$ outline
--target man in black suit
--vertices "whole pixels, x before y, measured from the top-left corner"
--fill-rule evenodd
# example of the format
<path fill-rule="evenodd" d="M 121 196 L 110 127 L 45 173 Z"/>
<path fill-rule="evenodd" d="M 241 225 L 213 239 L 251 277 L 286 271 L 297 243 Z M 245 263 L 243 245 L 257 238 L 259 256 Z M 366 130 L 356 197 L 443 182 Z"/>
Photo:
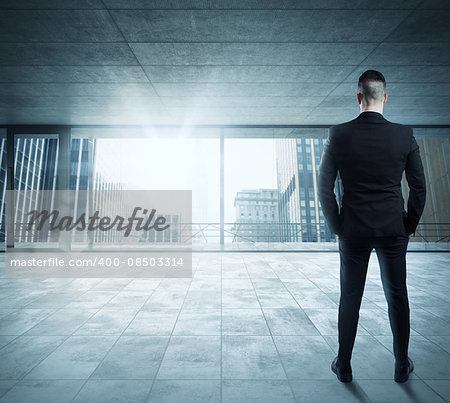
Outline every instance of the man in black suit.
<path fill-rule="evenodd" d="M 357 98 L 361 112 L 353 121 L 330 127 L 329 136 L 324 146 L 319 175 L 319 197 L 325 217 L 330 228 L 339 238 L 340 266 L 340 299 L 338 320 L 339 352 L 331 367 L 341 382 L 352 381 L 351 356 L 356 334 L 360 308 L 371 250 L 375 248 L 379 262 L 383 287 L 388 306 L 389 319 L 393 335 L 393 344 L 395 360 L 395 382 L 405 382 L 414 366 L 408 355 L 408 347 L 410 330 L 409 307 L 406 284 L 406 253 L 409 236 L 415 231 L 424 208 L 426 192 L 425 179 L 418 147 L 411 128 L 390 122 L 383 117 L 383 107 L 387 99 L 385 79 L 380 72 L 368 70 L 359 77 Z M 339 171 L 344 190 L 341 206 L 337 204 L 334 189 L 335 180 Z M 410 189 L 406 213 L 401 190 L 401 179 L 404 171 Z"/>

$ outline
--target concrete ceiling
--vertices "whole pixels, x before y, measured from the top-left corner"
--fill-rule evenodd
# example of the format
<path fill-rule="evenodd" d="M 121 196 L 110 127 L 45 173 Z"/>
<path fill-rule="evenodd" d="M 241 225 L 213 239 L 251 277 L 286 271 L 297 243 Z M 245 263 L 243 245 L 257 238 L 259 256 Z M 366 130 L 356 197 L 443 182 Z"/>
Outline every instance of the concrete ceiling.
<path fill-rule="evenodd" d="M 450 125 L 450 0 L 210 0 L 0 0 L 0 124 L 313 124 L 333 124 L 351 119 L 359 112 L 355 98 L 357 77 L 368 68 L 381 70 L 387 79 L 389 98 L 384 115 L 391 120 L 412 125 Z"/>

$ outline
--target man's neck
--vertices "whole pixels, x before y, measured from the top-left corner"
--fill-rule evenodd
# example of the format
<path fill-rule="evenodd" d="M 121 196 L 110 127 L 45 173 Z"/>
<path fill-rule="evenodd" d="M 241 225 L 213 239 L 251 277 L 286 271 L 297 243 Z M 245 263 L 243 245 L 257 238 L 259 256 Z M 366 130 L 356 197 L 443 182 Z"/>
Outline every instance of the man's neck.
<path fill-rule="evenodd" d="M 360 109 L 360 113 L 367 112 L 376 112 L 382 114 L 383 114 L 383 109 L 382 107 L 372 106 L 368 106 L 362 107 L 361 105 Z"/>

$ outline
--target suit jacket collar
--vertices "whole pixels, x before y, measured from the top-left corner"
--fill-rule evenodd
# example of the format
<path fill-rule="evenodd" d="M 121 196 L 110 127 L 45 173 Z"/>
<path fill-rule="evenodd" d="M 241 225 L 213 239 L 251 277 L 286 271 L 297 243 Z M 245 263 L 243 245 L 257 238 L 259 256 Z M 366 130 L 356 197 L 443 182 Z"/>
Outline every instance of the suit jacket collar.
<path fill-rule="evenodd" d="M 365 112 L 361 112 L 357 118 L 355 119 L 362 120 L 380 121 L 384 121 L 386 120 L 382 114 L 378 112 L 372 111 L 367 111 Z"/>
<path fill-rule="evenodd" d="M 365 112 L 361 112 L 358 117 L 363 117 L 361 118 L 370 117 L 377 117 L 384 118 L 382 114 L 378 112 L 372 111 L 363 111 Z"/>

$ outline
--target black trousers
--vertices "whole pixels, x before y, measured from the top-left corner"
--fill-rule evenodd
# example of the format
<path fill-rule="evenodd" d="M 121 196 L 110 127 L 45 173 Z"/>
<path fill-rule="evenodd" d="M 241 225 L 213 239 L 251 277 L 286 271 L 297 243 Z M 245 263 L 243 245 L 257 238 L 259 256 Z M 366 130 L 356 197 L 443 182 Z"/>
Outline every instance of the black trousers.
<path fill-rule="evenodd" d="M 409 306 L 406 283 L 406 251 L 409 238 L 405 236 L 397 236 L 395 237 L 358 238 L 347 237 L 339 239 L 340 265 L 340 286 L 341 290 L 338 321 L 339 345 L 338 357 L 343 364 L 349 364 L 351 357 L 357 330 L 360 309 L 371 251 L 375 248 L 379 262 L 384 293 L 387 301 L 390 324 L 393 335 L 393 346 L 396 363 L 407 363 L 410 328 Z"/>

